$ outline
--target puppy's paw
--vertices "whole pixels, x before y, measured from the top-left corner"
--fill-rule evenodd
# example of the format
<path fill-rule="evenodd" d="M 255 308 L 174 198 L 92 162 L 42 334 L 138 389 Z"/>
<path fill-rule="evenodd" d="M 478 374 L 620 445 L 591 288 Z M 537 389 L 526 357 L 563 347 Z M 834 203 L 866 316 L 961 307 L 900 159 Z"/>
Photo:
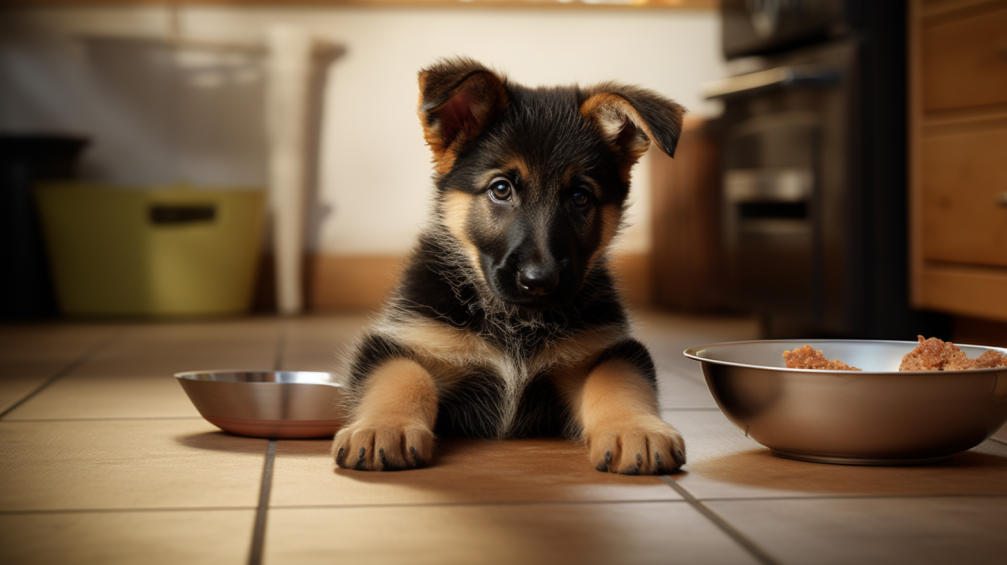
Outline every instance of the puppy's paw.
<path fill-rule="evenodd" d="M 644 474 L 667 474 L 679 469 L 686 462 L 684 440 L 675 429 L 656 417 L 644 417 L 606 426 L 601 426 L 588 435 L 589 451 L 590 460 L 597 470 L 631 475 Z"/>
<path fill-rule="evenodd" d="M 339 467 L 346 469 L 381 471 L 412 469 L 425 466 L 432 456 L 434 435 L 425 426 L 405 423 L 399 424 L 359 422 L 342 429 L 335 436 L 332 448 L 332 456 Z"/>

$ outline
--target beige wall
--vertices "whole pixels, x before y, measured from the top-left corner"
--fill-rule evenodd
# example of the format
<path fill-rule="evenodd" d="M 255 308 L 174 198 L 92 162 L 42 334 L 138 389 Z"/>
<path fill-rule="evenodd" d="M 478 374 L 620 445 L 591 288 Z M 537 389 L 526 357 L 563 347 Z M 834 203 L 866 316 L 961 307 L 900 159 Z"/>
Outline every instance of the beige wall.
<path fill-rule="evenodd" d="M 530 85 L 590 83 L 614 79 L 650 87 L 683 103 L 693 114 L 708 115 L 716 110 L 698 96 L 702 83 L 724 76 L 716 13 L 707 11 L 669 10 L 365 9 L 361 8 L 279 9 L 201 7 L 181 9 L 175 23 L 184 35 L 258 41 L 272 22 L 300 24 L 342 45 L 346 51 L 327 68 L 320 132 L 321 153 L 311 246 L 325 255 L 393 255 L 407 251 L 429 208 L 430 166 L 416 115 L 416 71 L 441 56 L 468 55 L 509 74 L 514 80 Z M 0 87 L 16 91 L 1 98 L 0 127 L 27 130 L 36 124 L 55 130 L 63 126 L 100 135 L 89 160 L 90 174 L 124 182 L 149 183 L 185 179 L 202 184 L 265 183 L 265 136 L 256 110 L 261 103 L 261 75 L 256 75 L 256 59 L 233 56 L 223 63 L 203 54 L 173 60 L 186 70 L 183 79 L 166 79 L 155 73 L 136 86 L 129 82 L 137 71 L 99 69 L 94 47 L 73 46 L 66 38 L 88 32 L 162 35 L 172 28 L 172 16 L 162 8 L 59 10 L 20 11 L 5 25 L 57 38 L 59 48 L 45 47 L 31 37 L 12 62 L 9 49 L 3 63 Z M 630 227 L 620 243 L 624 251 L 643 254 L 649 250 L 649 172 L 645 161 L 636 168 Z M 139 63 L 118 51 L 110 58 L 137 64 L 168 64 L 152 56 Z M 207 74 L 215 66 L 228 68 L 224 85 Z M 31 66 L 34 57 L 49 67 Z"/>

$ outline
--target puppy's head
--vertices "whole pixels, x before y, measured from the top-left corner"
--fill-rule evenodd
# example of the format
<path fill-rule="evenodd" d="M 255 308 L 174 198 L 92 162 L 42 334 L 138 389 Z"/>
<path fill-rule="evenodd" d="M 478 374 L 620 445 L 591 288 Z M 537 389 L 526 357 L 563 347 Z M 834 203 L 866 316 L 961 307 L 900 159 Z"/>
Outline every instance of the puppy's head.
<path fill-rule="evenodd" d="M 462 246 L 484 285 L 499 299 L 508 304 L 544 308 L 566 304 L 578 293 L 587 273 L 595 266 L 618 231 L 629 189 L 630 170 L 652 141 L 672 156 L 681 130 L 682 107 L 645 89 L 609 83 L 586 89 L 575 87 L 529 89 L 513 83 L 468 58 L 443 61 L 420 72 L 420 115 L 426 140 L 432 151 L 438 195 L 437 208 L 440 219 Z"/>

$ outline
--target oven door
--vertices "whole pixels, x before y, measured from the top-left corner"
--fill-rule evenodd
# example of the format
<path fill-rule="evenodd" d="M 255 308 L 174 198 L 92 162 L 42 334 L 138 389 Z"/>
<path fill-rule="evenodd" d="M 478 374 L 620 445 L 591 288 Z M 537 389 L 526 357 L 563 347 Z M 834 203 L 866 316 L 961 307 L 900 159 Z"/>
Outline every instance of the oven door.
<path fill-rule="evenodd" d="M 844 334 L 858 323 L 856 309 L 850 306 L 861 300 L 855 278 L 862 276 L 861 237 L 856 228 L 859 196 L 850 186 L 855 186 L 858 166 L 849 149 L 852 77 L 856 50 L 853 44 L 840 42 L 775 58 L 773 67 L 709 86 L 708 96 L 724 99 L 723 216 L 731 288 L 739 305 L 762 315 L 766 337 L 798 333 Z"/>

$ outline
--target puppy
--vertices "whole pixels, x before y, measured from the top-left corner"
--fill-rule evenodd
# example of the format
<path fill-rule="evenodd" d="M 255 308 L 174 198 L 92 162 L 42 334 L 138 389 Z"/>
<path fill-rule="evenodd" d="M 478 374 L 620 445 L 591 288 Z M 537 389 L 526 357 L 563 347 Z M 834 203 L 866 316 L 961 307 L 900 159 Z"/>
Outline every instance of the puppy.
<path fill-rule="evenodd" d="M 587 443 L 591 465 L 600 471 L 628 474 L 664 474 L 678 469 L 686 461 L 682 436 L 660 418 L 654 365 L 646 348 L 630 336 L 630 324 L 610 273 L 605 251 L 618 232 L 629 189 L 631 168 L 652 142 L 672 156 L 680 133 L 683 108 L 649 90 L 609 83 L 590 88 L 525 88 L 471 60 L 460 58 L 442 61 L 419 72 L 420 116 L 426 141 L 433 153 L 435 196 L 432 219 L 420 236 L 395 292 L 374 325 L 351 350 L 346 378 L 348 424 L 337 433 L 331 451 L 338 467 L 362 470 L 393 470 L 417 468 L 432 461 L 435 437 L 509 438 L 561 435 Z"/>

